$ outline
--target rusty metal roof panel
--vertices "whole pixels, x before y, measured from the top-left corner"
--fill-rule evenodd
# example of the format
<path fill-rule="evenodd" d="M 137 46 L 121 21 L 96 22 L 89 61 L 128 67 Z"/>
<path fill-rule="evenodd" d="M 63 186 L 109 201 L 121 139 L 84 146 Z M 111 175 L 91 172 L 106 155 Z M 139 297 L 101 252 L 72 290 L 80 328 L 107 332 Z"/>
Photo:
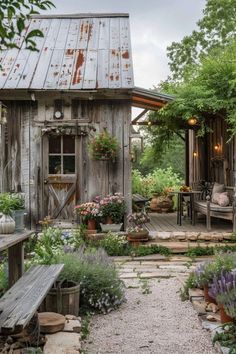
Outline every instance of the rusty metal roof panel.
<path fill-rule="evenodd" d="M 1 63 L 0 74 L 0 89 L 58 90 L 126 89 L 132 89 L 134 85 L 130 37 L 129 18 L 127 14 L 98 14 L 96 18 L 96 14 L 70 15 L 41 16 L 33 17 L 27 26 L 26 32 L 39 27 L 45 36 L 36 39 L 38 51 L 33 53 L 25 49 L 24 44 L 20 42 L 20 49 L 12 49 L 2 52 L 0 58 Z"/>

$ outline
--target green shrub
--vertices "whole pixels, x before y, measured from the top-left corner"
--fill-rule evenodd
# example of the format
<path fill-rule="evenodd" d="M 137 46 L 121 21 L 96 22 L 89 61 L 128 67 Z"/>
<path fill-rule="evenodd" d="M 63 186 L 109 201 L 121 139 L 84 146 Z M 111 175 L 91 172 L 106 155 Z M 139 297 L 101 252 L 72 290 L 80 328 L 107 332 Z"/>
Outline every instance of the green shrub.
<path fill-rule="evenodd" d="M 49 227 L 48 228 L 44 228 L 42 233 L 38 235 L 38 240 L 35 246 L 35 255 L 34 262 L 41 264 L 52 264 L 56 262 L 56 257 L 63 252 L 63 247 L 64 245 L 62 237 L 62 232 L 59 228 Z"/>
<path fill-rule="evenodd" d="M 143 246 L 141 244 L 141 246 L 133 248 L 130 250 L 130 254 L 132 254 L 137 257 L 140 257 L 148 255 L 156 254 L 160 254 L 168 257 L 169 255 L 170 257 L 171 252 L 167 247 L 159 245 Z"/>
<path fill-rule="evenodd" d="M 85 251 L 83 247 L 77 252 L 60 255 L 57 259 L 57 263 L 64 263 L 64 268 L 60 275 L 60 279 L 65 279 L 74 281 L 80 283 L 80 293 L 81 297 L 80 302 L 82 312 L 95 311 L 106 313 L 118 307 L 125 300 L 123 283 L 119 278 L 118 272 L 115 267 L 114 263 L 110 260 L 105 251 L 101 249 Z"/>
<path fill-rule="evenodd" d="M 205 247 L 197 246 L 193 248 L 192 247 L 186 252 L 186 256 L 192 258 L 201 256 L 214 255 L 215 251 L 214 247 Z"/>
<path fill-rule="evenodd" d="M 163 194 L 166 189 L 171 188 L 175 189 L 179 189 L 179 188 L 183 182 L 177 173 L 173 172 L 172 168 L 168 167 L 170 168 L 164 169 L 160 168 L 156 169 L 151 173 L 146 176 L 142 176 L 142 174 L 137 170 L 132 171 L 132 189 L 133 193 L 137 193 L 143 195 L 144 197 L 151 198 L 154 192 L 159 194 Z"/>
<path fill-rule="evenodd" d="M 107 253 L 110 256 L 120 256 L 127 255 L 129 252 L 128 243 L 125 236 L 118 235 L 110 232 L 98 243 L 99 247 L 103 248 Z"/>

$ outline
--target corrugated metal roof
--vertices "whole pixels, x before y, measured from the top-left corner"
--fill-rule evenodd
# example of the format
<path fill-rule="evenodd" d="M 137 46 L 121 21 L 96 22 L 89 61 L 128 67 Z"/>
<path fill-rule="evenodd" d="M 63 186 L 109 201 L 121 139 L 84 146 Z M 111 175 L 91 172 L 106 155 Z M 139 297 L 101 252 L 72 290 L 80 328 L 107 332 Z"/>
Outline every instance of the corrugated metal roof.
<path fill-rule="evenodd" d="M 36 39 L 38 52 L 31 52 L 25 48 L 22 42 L 20 49 L 10 49 L 0 53 L 0 89 L 20 89 L 43 90 L 82 90 L 105 89 L 129 89 L 134 87 L 129 23 L 128 14 L 87 14 L 79 15 L 69 15 L 41 16 L 33 17 L 29 22 L 25 34 L 33 29 L 40 29 L 45 37 Z"/>

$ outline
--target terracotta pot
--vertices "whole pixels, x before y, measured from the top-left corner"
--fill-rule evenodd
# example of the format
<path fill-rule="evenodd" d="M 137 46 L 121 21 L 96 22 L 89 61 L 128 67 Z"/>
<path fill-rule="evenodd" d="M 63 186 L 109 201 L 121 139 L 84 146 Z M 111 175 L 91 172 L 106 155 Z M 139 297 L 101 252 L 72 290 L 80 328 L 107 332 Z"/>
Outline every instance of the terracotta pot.
<path fill-rule="evenodd" d="M 142 230 L 144 231 L 134 232 L 136 231 L 132 232 L 129 232 L 128 234 L 128 238 L 130 241 L 141 240 L 148 240 L 148 238 L 149 232 L 146 230 Z"/>
<path fill-rule="evenodd" d="M 220 320 L 222 324 L 230 322 L 234 322 L 234 319 L 232 318 L 228 315 L 227 314 L 225 311 L 224 306 L 222 304 L 218 304 L 218 306 L 220 309 Z"/>
<path fill-rule="evenodd" d="M 90 230 L 96 230 L 96 223 L 95 219 L 89 219 L 87 223 L 87 229 Z"/>
<path fill-rule="evenodd" d="M 172 197 L 173 196 L 165 196 L 167 197 L 162 196 L 158 196 L 158 194 L 153 194 L 153 197 L 150 203 L 150 208 L 152 211 L 161 212 L 159 213 L 165 212 L 163 213 L 172 212 L 173 210 L 174 203 Z"/>
<path fill-rule="evenodd" d="M 106 220 L 106 224 L 113 224 L 113 221 L 111 217 L 107 217 Z"/>
<path fill-rule="evenodd" d="M 209 295 L 208 290 L 209 290 L 208 286 L 204 286 L 204 297 L 206 302 L 212 303 L 216 304 L 216 300 Z"/>

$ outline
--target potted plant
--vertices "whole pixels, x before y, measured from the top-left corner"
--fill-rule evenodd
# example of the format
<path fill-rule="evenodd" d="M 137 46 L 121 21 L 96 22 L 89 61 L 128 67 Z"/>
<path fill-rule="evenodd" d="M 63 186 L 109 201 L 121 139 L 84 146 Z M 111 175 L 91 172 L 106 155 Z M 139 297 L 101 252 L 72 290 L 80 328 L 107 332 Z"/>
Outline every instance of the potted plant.
<path fill-rule="evenodd" d="M 148 241 L 148 239 L 149 231 L 145 228 L 145 224 L 147 224 L 150 220 L 149 216 L 145 213 L 143 212 L 139 212 L 141 213 L 135 213 L 128 215 L 127 220 L 130 225 L 127 229 L 128 235 L 128 240 L 132 242 L 133 241 Z"/>
<path fill-rule="evenodd" d="M 205 301 L 207 302 L 211 302 L 215 303 L 216 302 L 215 298 L 213 298 L 209 292 L 209 288 L 212 283 L 214 278 L 220 276 L 221 272 L 224 271 L 231 271 L 235 266 L 235 258 L 233 255 L 229 254 L 225 254 L 225 255 L 220 254 L 216 256 L 215 261 L 208 261 L 201 264 L 197 267 L 195 271 L 196 281 L 199 287 L 204 289 L 204 293 Z"/>
<path fill-rule="evenodd" d="M 87 224 L 87 229 L 91 231 L 91 230 L 95 231 L 96 229 L 96 221 L 99 215 L 99 204 L 94 202 L 89 202 L 79 205 L 75 206 L 75 211 L 78 215 L 82 217 L 83 221 Z"/>
<path fill-rule="evenodd" d="M 153 195 L 152 199 L 150 203 L 150 209 L 153 211 L 160 212 L 158 213 L 167 212 L 173 212 L 174 203 L 173 199 L 173 195 L 169 194 L 174 191 L 173 190 L 172 188 L 165 188 L 161 191 L 153 193 Z"/>
<path fill-rule="evenodd" d="M 21 194 L 13 193 L 15 194 L 11 194 L 12 202 L 12 216 L 15 222 L 15 230 L 18 231 L 23 231 L 25 227 L 25 224 L 24 219 L 26 214 L 25 211 L 25 202 L 23 197 Z"/>
<path fill-rule="evenodd" d="M 0 195 L 0 213 L 2 213 L 2 215 L 0 221 L 0 233 L 3 234 L 9 234 L 14 233 L 15 229 L 15 222 L 11 215 L 12 215 L 13 208 L 12 207 L 12 199 L 10 194 L 9 193 L 5 193 Z"/>
<path fill-rule="evenodd" d="M 209 288 L 209 295 L 215 298 L 220 310 L 221 323 L 233 322 L 236 317 L 236 272 L 234 271 L 228 272 L 230 271 L 222 271 L 220 276 L 214 278 L 212 283 Z"/>
<path fill-rule="evenodd" d="M 100 208 L 100 215 L 103 221 L 104 222 L 99 225 L 101 225 L 102 231 L 111 231 L 115 232 L 116 231 L 120 231 L 121 228 L 123 223 L 123 219 L 125 211 L 125 203 L 123 195 L 119 193 L 115 193 L 114 195 L 108 195 L 104 198 L 100 199 L 98 196 L 96 200 L 100 201 L 99 202 Z"/>
<path fill-rule="evenodd" d="M 118 143 L 116 138 L 112 136 L 105 130 L 103 132 L 98 134 L 90 141 L 89 146 L 90 153 L 93 159 L 98 160 L 109 160 L 113 162 L 115 162 L 117 155 L 118 147 Z"/>

